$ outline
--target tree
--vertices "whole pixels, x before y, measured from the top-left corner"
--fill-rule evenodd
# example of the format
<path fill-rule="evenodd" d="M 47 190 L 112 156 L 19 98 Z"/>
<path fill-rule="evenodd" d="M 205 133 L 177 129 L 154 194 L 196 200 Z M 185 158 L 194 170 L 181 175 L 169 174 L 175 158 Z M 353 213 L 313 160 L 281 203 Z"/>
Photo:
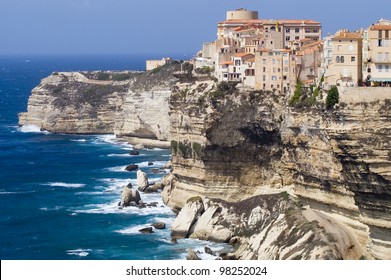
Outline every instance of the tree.
<path fill-rule="evenodd" d="M 300 80 L 298 80 L 295 88 L 294 94 L 290 101 L 291 106 L 292 105 L 296 105 L 294 104 L 298 103 L 302 95 L 303 91 L 302 84 Z"/>
<path fill-rule="evenodd" d="M 328 109 L 332 109 L 336 103 L 337 104 L 339 101 L 339 95 L 338 88 L 336 86 L 332 86 L 329 92 L 328 93 L 326 100 L 326 108 Z"/>

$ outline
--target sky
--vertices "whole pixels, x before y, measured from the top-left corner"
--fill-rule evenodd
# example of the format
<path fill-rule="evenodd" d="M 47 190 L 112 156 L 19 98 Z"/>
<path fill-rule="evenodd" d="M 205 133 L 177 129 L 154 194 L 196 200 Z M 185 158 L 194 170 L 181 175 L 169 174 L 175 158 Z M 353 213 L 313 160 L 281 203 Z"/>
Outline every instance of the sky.
<path fill-rule="evenodd" d="M 321 22 L 323 27 L 323 35 L 332 34 L 342 27 L 354 30 L 362 27 L 366 28 L 381 18 L 391 18 L 391 0 L 364 1 L 360 0 L 282 0 L 276 1 L 254 0 L 195 0 L 191 1 L 181 0 L 110 0 L 0 0 L 0 55 L 23 54 L 176 54 L 193 55 L 202 47 L 201 43 L 216 40 L 217 23 L 225 19 L 226 11 L 241 8 L 258 11 L 261 19 L 313 19 Z"/>

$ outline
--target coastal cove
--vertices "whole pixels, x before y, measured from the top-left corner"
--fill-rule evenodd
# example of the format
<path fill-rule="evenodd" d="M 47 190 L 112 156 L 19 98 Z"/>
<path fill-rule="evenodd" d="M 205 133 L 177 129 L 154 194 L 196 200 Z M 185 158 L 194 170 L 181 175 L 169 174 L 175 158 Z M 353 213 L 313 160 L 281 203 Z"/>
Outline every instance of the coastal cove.
<path fill-rule="evenodd" d="M 42 131 L 32 124 L 19 128 L 17 114 L 24 111 L 32 88 L 38 85 L 42 79 L 56 71 L 143 69 L 145 57 L 0 57 L 0 161 L 2 167 L 0 171 L 0 202 L 2 206 L 0 221 L 1 259 L 51 259 L 55 260 L 102 259 L 185 259 L 189 248 L 203 252 L 205 245 L 215 250 L 225 247 L 208 241 L 180 240 L 176 243 L 172 243 L 169 228 L 176 215 L 163 204 L 160 194 L 141 194 L 145 203 L 157 202 L 157 207 L 119 209 L 118 205 L 123 187 L 130 183 L 136 186 L 136 173 L 123 171 L 127 164 L 138 164 L 141 170 L 147 173 L 150 182 L 159 181 L 164 174 L 151 172 L 152 169 L 162 168 L 170 158 L 170 150 L 150 147 L 140 150 L 138 155 L 128 155 L 133 146 L 117 139 L 114 135 L 56 134 Z M 151 234 L 141 234 L 139 230 L 157 221 L 166 223 L 166 229 L 156 230 Z"/>

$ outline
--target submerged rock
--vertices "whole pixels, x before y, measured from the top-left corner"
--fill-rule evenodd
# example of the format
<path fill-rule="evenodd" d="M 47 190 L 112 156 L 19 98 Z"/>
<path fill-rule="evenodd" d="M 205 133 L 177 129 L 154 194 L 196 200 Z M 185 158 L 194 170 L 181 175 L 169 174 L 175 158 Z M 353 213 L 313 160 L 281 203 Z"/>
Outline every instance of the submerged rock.
<path fill-rule="evenodd" d="M 138 231 L 145 234 L 149 234 L 153 233 L 153 228 L 151 227 L 147 227 L 145 228 L 141 229 Z"/>
<path fill-rule="evenodd" d="M 156 229 L 164 229 L 166 228 L 166 224 L 162 222 L 157 222 L 151 225 Z"/>
<path fill-rule="evenodd" d="M 135 155 L 133 156 L 139 155 L 139 151 L 135 150 L 131 150 L 129 153 L 129 155 Z"/>
<path fill-rule="evenodd" d="M 139 168 L 138 165 L 132 164 L 131 164 L 127 166 L 126 165 L 125 170 L 130 172 L 133 171 L 137 170 Z"/>

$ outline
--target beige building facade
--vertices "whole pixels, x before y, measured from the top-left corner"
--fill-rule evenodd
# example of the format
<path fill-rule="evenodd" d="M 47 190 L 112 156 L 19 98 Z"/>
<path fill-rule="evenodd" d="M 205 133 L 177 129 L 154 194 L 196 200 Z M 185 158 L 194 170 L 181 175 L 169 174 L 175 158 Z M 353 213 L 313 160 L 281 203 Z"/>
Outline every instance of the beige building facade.
<path fill-rule="evenodd" d="M 287 94 L 290 90 L 291 86 L 291 55 L 289 50 L 283 49 L 269 49 L 271 50 L 264 49 L 256 53 L 255 58 L 255 89 L 260 90 L 265 90 L 277 92 L 281 94 Z"/>
<path fill-rule="evenodd" d="M 377 83 L 387 83 L 391 82 L 391 24 L 380 23 L 371 26 L 366 34 L 367 38 L 364 38 L 365 42 L 367 45 L 366 53 L 367 51 L 366 57 L 364 61 L 364 79 L 370 82 Z"/>
<path fill-rule="evenodd" d="M 328 66 L 325 76 L 325 83 L 329 85 L 354 86 L 362 81 L 362 32 L 350 32 L 347 30 L 339 30 L 332 39 L 332 62 Z"/>

